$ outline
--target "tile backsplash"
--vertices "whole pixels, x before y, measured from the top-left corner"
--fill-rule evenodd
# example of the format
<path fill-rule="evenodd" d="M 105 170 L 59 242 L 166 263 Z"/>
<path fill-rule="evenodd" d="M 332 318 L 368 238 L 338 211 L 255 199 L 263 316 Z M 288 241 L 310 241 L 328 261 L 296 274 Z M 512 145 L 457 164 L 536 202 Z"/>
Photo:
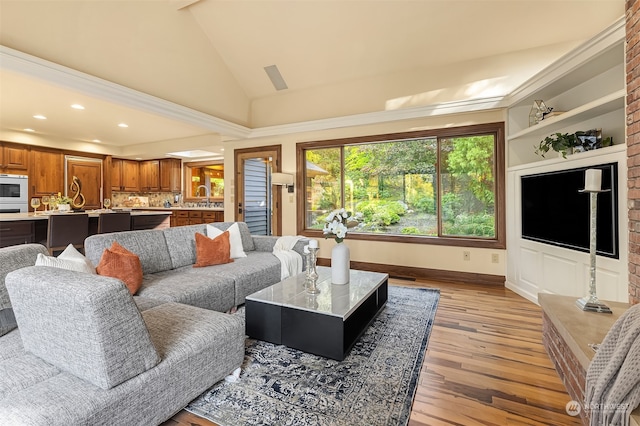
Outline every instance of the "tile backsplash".
<path fill-rule="evenodd" d="M 129 201 L 131 196 L 133 198 L 137 197 L 148 198 L 148 207 L 163 207 L 166 200 L 173 204 L 174 194 L 170 192 L 150 193 L 140 193 L 118 192 L 112 192 L 112 206 L 117 207 L 123 207 L 127 205 L 124 203 Z"/>

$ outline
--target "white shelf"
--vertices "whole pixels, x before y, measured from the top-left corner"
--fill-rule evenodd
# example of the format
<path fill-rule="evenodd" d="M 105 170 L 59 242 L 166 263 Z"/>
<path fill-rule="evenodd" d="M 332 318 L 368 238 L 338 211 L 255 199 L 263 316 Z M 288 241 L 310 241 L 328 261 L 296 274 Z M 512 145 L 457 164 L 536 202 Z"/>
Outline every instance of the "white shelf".
<path fill-rule="evenodd" d="M 575 161 L 589 161 L 593 158 L 597 158 L 602 162 L 613 161 L 608 159 L 602 160 L 603 156 L 626 151 L 626 144 L 619 144 L 584 152 L 579 152 L 572 154 L 568 154 L 566 158 L 559 157 L 549 158 L 543 158 L 539 161 L 530 163 L 521 164 L 509 167 L 508 167 L 507 172 L 512 172 L 531 169 L 536 170 L 542 169 L 557 164 L 565 164 L 566 168 L 573 167 L 577 167 L 572 165 Z"/>
<path fill-rule="evenodd" d="M 593 118 L 624 108 L 626 90 L 622 89 L 585 104 L 557 116 L 542 121 L 535 125 L 509 136 L 507 140 L 511 141 L 532 136 L 543 137 L 547 136 L 562 128 L 574 125 L 589 119 Z"/>

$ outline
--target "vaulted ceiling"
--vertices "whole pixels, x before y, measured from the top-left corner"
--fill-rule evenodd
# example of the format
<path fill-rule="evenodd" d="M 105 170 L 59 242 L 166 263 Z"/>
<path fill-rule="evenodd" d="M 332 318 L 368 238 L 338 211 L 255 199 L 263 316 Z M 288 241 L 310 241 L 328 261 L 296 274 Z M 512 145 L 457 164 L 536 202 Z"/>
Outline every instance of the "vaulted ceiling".
<path fill-rule="evenodd" d="M 290 0 L 161 0 L 139 1 L 97 0 L 0 0 L 0 45 L 99 78 L 118 90 L 119 96 L 103 97 L 42 75 L 0 65 L 0 131 L 13 137 L 37 125 L 36 133 L 43 138 L 80 142 L 100 139 L 106 152 L 136 145 L 139 149 L 120 152 L 132 156 L 151 151 L 152 144 L 165 152 L 179 140 L 184 148 L 218 147 L 229 134 L 205 123 L 208 116 L 244 129 L 421 106 L 441 102 L 503 96 L 574 47 L 598 33 L 624 14 L 624 0 L 467 0 Z M 190 121 L 144 108 L 144 102 L 126 102 L 140 94 L 171 103 L 200 118 Z M 276 64 L 288 88 L 277 92 L 263 68 Z M 89 104 L 81 114 L 68 108 L 71 102 Z M 33 123 L 33 114 L 49 115 L 45 123 Z M 126 120 L 130 126 L 124 133 L 113 125 Z M 56 70 L 64 76 L 65 67 Z"/>

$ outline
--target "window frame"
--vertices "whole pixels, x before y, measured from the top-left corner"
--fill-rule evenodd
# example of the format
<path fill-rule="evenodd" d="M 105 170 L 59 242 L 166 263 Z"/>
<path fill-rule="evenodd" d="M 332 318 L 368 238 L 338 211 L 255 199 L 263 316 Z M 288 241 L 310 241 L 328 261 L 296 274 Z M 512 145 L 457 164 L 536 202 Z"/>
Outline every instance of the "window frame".
<path fill-rule="evenodd" d="M 306 165 L 306 150 L 310 149 L 342 147 L 346 145 L 397 141 L 407 139 L 430 138 L 448 138 L 473 136 L 493 134 L 495 138 L 494 161 L 495 205 L 496 218 L 495 229 L 496 235 L 493 239 L 475 237 L 374 234 L 368 233 L 349 232 L 348 239 L 401 243 L 456 246 L 501 249 L 506 249 L 506 194 L 505 177 L 506 173 L 505 154 L 505 122 L 494 122 L 474 125 L 395 133 L 336 139 L 305 142 L 297 142 L 296 147 L 296 186 L 301 189 L 297 192 L 297 234 L 313 238 L 324 238 L 322 231 L 305 228 L 305 217 L 306 189 L 305 185 Z M 342 185 L 342 198 L 344 201 L 344 185 Z M 436 164 L 439 179 L 439 165 Z M 440 191 L 438 191 L 438 203 L 440 198 Z M 440 209 L 437 218 L 440 220 Z M 341 155 L 341 163 L 345 156 Z M 440 155 L 438 151 L 438 162 Z"/>

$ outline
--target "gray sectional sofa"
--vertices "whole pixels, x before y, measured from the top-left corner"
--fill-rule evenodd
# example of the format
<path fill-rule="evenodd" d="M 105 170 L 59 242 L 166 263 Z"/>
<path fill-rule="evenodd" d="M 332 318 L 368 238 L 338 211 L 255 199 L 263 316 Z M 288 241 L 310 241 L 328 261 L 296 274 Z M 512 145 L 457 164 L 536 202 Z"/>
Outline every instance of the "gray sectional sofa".
<path fill-rule="evenodd" d="M 160 230 L 134 231 L 94 235 L 85 240 L 85 254 L 96 266 L 104 250 L 115 241 L 140 257 L 143 270 L 143 283 L 136 295 L 161 301 L 182 303 L 222 312 L 244 303 L 246 296 L 280 281 L 281 275 L 281 264 L 277 257 L 271 254 L 278 237 L 252 236 L 246 224 L 238 221 L 243 248 L 248 257 L 236 259 L 231 263 L 200 268 L 192 268 L 196 260 L 195 237 L 196 232 L 206 235 L 206 228 L 205 224 L 176 227 Z M 308 239 L 300 239 L 292 249 L 301 255 L 304 260 L 303 247 L 308 243 Z M 226 230 L 235 222 L 210 223 L 217 229 Z"/>
<path fill-rule="evenodd" d="M 34 265 L 37 253 L 47 253 L 43 246 L 32 244 L 0 249 L 0 325 L 0 425 L 154 425 L 165 421 L 205 390 L 240 366 L 244 356 L 244 322 L 241 317 L 222 313 L 243 302 L 247 295 L 280 280 L 280 262 L 271 252 L 277 238 L 251 236 L 245 224 L 240 224 L 243 246 L 247 256 L 228 264 L 193 269 L 195 255 L 194 232 L 205 233 L 205 224 L 161 230 L 136 231 L 92 236 L 85 243 L 86 254 L 96 265 L 103 250 L 116 241 L 140 257 L 144 274 L 144 282 L 138 296 L 132 296 L 119 279 Z M 301 252 L 305 241 L 299 241 L 294 250 Z M 220 229 L 227 229 L 232 223 L 216 223 Z"/>

